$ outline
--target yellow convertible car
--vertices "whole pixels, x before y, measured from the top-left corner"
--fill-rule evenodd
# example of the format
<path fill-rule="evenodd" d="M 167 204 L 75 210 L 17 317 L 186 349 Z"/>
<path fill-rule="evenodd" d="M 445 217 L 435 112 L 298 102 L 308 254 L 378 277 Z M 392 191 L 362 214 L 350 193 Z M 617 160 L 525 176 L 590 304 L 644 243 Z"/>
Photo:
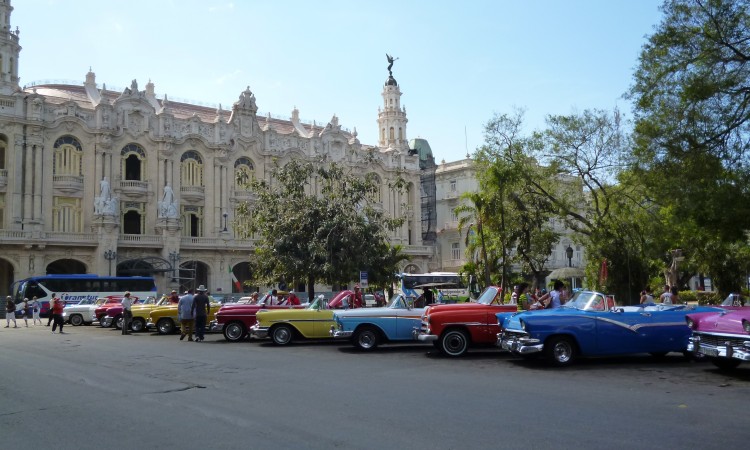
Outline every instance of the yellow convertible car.
<path fill-rule="evenodd" d="M 149 319 L 146 326 L 149 330 L 155 328 L 159 334 L 171 334 L 179 330 L 180 324 L 178 316 L 177 304 L 171 304 L 154 308 L 148 315 Z M 207 319 L 207 323 L 215 319 L 216 312 L 221 308 L 222 304 L 217 302 L 211 297 L 210 308 L 210 313 Z"/>
<path fill-rule="evenodd" d="M 328 301 L 321 295 L 306 308 L 301 309 L 261 310 L 256 314 L 256 323 L 250 327 L 250 334 L 256 338 L 265 338 L 270 336 L 273 342 L 278 345 L 287 345 L 296 338 L 315 339 L 330 339 L 330 329 L 335 323 L 333 319 L 333 313 L 335 309 L 342 309 L 351 304 L 352 291 L 341 291 L 332 300 Z"/>

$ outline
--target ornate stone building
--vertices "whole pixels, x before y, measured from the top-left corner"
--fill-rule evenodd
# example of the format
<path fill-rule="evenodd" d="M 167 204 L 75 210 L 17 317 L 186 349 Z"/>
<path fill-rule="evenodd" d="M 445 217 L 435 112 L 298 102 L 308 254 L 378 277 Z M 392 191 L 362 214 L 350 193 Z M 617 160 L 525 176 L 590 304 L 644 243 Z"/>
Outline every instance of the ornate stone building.
<path fill-rule="evenodd" d="M 240 203 L 254 199 L 236 183 L 240 177 L 268 177 L 271 166 L 294 159 L 338 161 L 361 173 L 375 172 L 382 183 L 382 195 L 377 199 L 390 215 L 407 215 L 406 223 L 390 236 L 393 243 L 402 245 L 420 270 L 438 269 L 432 262 L 434 247 L 423 243 L 420 153 L 408 148 L 406 110 L 400 106 L 401 89 L 391 74 L 382 89 L 383 105 L 378 111 L 379 144 L 366 146 L 357 139 L 357 132 L 344 130 L 335 114 L 327 124 L 303 123 L 296 108 L 288 120 L 259 115 L 255 94 L 247 87 L 228 111 L 168 100 L 166 95 L 158 97 L 150 80 L 142 91 L 135 79 L 129 87 L 117 92 L 97 84 L 94 72 L 87 73 L 83 85 L 41 84 L 20 88 L 18 73 L 20 47 L 18 30 L 11 31 L 11 1 L 0 0 L 0 294 L 15 280 L 44 273 L 87 273 L 131 275 L 155 274 L 159 290 L 203 284 L 213 290 L 234 288 L 233 278 L 248 279 L 247 256 L 253 246 L 253 239 L 237 239 L 234 233 L 235 211 Z M 398 174 L 407 178 L 410 189 L 400 196 L 387 190 L 388 182 Z M 374 154 L 376 163 L 364 163 L 368 154 Z"/>

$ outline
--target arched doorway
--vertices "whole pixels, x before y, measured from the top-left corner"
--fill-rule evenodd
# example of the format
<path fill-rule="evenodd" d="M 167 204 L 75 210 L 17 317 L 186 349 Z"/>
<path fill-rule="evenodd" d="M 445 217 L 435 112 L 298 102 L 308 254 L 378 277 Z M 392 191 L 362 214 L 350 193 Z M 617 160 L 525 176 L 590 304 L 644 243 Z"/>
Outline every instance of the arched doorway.
<path fill-rule="evenodd" d="M 6 296 L 11 294 L 8 290 L 13 282 L 15 281 L 14 268 L 12 264 L 8 261 L 4 259 L 0 258 L 0 295 L 3 300 Z"/>
<path fill-rule="evenodd" d="M 190 260 L 180 264 L 179 275 L 179 279 L 180 287 L 179 292 L 181 293 L 189 289 L 195 289 L 201 285 L 205 285 L 210 292 L 214 287 L 208 285 L 209 271 L 208 265 L 202 262 L 195 260 Z"/>
<path fill-rule="evenodd" d="M 88 273 L 86 266 L 82 262 L 72 259 L 62 259 L 51 262 L 46 268 L 46 274 L 84 274 Z"/>

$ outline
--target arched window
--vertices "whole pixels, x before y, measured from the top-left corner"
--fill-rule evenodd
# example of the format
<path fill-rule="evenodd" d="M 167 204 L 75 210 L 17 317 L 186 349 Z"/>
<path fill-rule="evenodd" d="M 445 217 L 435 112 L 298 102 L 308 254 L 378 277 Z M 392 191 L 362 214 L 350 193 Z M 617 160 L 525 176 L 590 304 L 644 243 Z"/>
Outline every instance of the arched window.
<path fill-rule="evenodd" d="M 395 134 L 394 127 L 390 127 L 389 134 L 389 140 L 392 141 L 395 139 Z"/>
<path fill-rule="evenodd" d="M 122 225 L 123 234 L 139 235 L 144 234 L 145 224 L 145 203 L 137 202 L 127 202 L 123 204 Z"/>
<path fill-rule="evenodd" d="M 399 127 L 398 138 L 399 140 L 403 141 L 404 137 L 403 139 L 403 131 L 401 127 Z"/>
<path fill-rule="evenodd" d="M 52 225 L 53 231 L 66 232 L 72 232 L 79 233 L 83 231 L 81 204 L 81 198 L 54 197 L 53 204 Z"/>
<path fill-rule="evenodd" d="M 182 236 L 189 237 L 202 237 L 203 235 L 202 225 L 203 217 L 203 206 L 183 205 L 181 208 Z"/>
<path fill-rule="evenodd" d="M 380 139 L 381 141 L 385 141 L 385 128 L 381 128 L 380 135 Z"/>
<path fill-rule="evenodd" d="M 190 186 L 203 186 L 203 163 L 200 154 L 194 150 L 189 150 L 182 155 L 181 160 L 181 187 Z"/>
<path fill-rule="evenodd" d="M 67 175 L 82 176 L 82 161 L 83 151 L 80 142 L 75 138 L 71 136 L 62 136 L 56 140 L 53 146 L 53 175 Z"/>
<path fill-rule="evenodd" d="M 236 188 L 244 188 L 247 183 L 254 179 L 254 167 L 253 163 L 249 158 L 245 157 L 241 157 L 236 160 L 234 166 L 235 173 L 234 171 L 235 182 L 234 184 Z"/>
<path fill-rule="evenodd" d="M 122 148 L 121 153 L 122 166 L 121 167 L 123 180 L 130 180 L 143 181 L 143 177 L 145 170 L 145 152 L 141 146 L 131 143 Z"/>

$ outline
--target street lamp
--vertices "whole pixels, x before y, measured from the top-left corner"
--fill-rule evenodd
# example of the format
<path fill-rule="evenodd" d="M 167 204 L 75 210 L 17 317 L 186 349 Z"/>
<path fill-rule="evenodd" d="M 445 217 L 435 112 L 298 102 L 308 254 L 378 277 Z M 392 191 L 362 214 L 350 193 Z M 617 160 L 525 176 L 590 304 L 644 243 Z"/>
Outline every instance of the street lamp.
<path fill-rule="evenodd" d="M 170 251 L 169 256 L 172 265 L 173 271 L 173 276 L 171 281 L 176 282 L 177 275 L 176 271 L 177 271 L 176 265 L 180 258 L 180 256 L 178 252 Z"/>
<path fill-rule="evenodd" d="M 570 245 L 569 245 L 565 251 L 566 253 L 566 255 L 569 261 L 569 267 L 572 267 L 572 259 L 574 251 Z"/>
<path fill-rule="evenodd" d="M 225 212 L 223 214 L 224 221 L 223 232 L 227 232 L 227 222 L 228 214 L 229 213 Z"/>
<path fill-rule="evenodd" d="M 108 271 L 110 276 L 112 275 L 111 270 L 111 261 L 116 259 L 117 257 L 117 252 L 111 249 L 109 249 L 103 253 L 104 258 L 108 261 Z"/>

